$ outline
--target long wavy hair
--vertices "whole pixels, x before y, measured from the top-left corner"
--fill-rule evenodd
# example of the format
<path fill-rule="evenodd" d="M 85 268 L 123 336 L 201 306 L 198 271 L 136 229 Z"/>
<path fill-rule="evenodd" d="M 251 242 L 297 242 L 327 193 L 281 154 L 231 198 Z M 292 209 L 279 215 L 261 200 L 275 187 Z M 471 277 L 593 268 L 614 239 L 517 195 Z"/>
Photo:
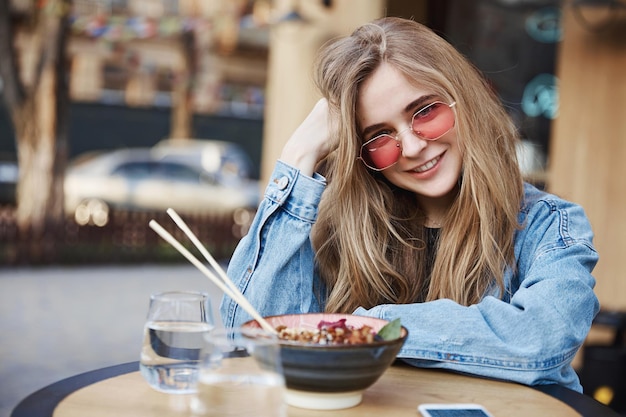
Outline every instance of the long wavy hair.
<path fill-rule="evenodd" d="M 447 42 L 428 28 L 412 20 L 388 17 L 363 25 L 347 37 L 331 41 L 322 48 L 316 62 L 314 76 L 318 89 L 330 103 L 332 136 L 339 138 L 337 146 L 321 164 L 329 185 L 321 201 L 318 219 L 312 233 L 318 269 L 328 288 L 326 311 L 351 313 L 358 305 L 366 308 L 385 303 L 401 304 L 447 298 L 463 305 L 475 304 L 487 293 L 499 287 L 501 296 L 504 290 L 503 277 L 507 267 L 515 268 L 513 237 L 518 225 L 517 218 L 523 195 L 523 183 L 516 156 L 517 129 L 480 72 Z M 413 82 L 450 102 L 455 101 L 456 123 L 455 127 L 463 164 L 457 195 L 444 220 L 437 242 L 436 256 L 430 264 L 426 241 L 425 215 L 414 194 L 393 185 L 380 174 L 367 169 L 356 157 L 362 142 L 358 132 L 356 113 L 360 85 L 384 62 L 392 65 Z"/>

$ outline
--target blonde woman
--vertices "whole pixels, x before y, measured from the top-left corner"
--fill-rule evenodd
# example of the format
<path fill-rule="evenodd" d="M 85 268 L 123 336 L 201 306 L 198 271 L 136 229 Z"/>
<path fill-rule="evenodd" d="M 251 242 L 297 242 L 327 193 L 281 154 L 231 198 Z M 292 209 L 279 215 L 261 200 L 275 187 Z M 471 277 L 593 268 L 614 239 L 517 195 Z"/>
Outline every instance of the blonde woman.
<path fill-rule="evenodd" d="M 242 239 L 229 264 L 229 275 L 263 315 L 325 311 L 374 316 L 389 320 L 400 318 L 410 335 L 398 357 L 415 366 L 436 367 L 533 385 L 556 383 L 578 391 L 583 391 L 571 362 L 585 338 L 599 308 L 591 273 L 598 259 L 592 243 L 592 231 L 582 208 L 523 183 L 516 157 L 517 130 L 479 72 L 451 46 L 427 28 L 415 22 L 398 18 L 384 18 L 358 28 L 351 36 L 333 41 L 323 48 L 316 64 L 316 83 L 323 97 L 289 139 L 275 168 L 249 234 Z M 251 318 L 231 300 L 225 297 L 220 308 L 225 326 L 236 326 Z"/>

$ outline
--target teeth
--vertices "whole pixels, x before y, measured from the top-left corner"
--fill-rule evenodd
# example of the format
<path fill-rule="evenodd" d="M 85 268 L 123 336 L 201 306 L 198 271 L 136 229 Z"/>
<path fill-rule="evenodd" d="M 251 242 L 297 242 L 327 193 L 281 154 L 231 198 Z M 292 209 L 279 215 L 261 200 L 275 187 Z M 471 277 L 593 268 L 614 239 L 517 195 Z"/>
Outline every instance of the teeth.
<path fill-rule="evenodd" d="M 439 161 L 440 157 L 441 156 L 438 156 L 425 164 L 415 169 L 416 172 L 420 173 L 428 170 L 435 166 L 438 161 Z"/>

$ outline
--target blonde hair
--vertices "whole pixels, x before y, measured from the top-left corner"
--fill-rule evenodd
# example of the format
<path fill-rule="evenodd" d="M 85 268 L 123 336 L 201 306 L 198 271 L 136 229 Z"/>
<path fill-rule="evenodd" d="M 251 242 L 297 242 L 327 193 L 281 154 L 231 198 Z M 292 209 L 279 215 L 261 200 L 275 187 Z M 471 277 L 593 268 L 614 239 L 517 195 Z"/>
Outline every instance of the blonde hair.
<path fill-rule="evenodd" d="M 447 298 L 464 305 L 475 304 L 488 292 L 498 287 L 503 295 L 503 275 L 507 267 L 514 268 L 513 236 L 518 227 L 517 218 L 523 196 L 523 184 L 516 157 L 517 130 L 480 73 L 448 43 L 425 26 L 410 20 L 388 17 L 361 26 L 351 36 L 330 42 L 322 50 L 316 63 L 315 77 L 318 88 L 330 103 L 333 135 L 339 138 L 338 145 L 322 164 L 328 181 L 312 236 L 318 269 L 328 288 L 326 311 L 351 312 L 358 306 L 367 308 L 384 303 L 408 303 Z M 356 115 L 359 87 L 383 61 L 392 65 L 410 79 L 449 102 L 456 101 L 456 129 L 463 165 L 457 197 L 450 208 L 442 227 L 432 268 L 428 262 L 424 214 L 414 195 L 391 184 L 381 174 L 369 170 L 356 158 L 362 141 L 359 137 Z"/>

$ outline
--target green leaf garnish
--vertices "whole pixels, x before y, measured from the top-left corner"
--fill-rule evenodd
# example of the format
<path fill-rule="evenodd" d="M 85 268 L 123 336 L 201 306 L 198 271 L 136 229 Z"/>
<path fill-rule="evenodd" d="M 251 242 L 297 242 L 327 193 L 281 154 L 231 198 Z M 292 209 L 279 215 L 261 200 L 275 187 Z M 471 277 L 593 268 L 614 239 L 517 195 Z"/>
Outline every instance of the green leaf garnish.
<path fill-rule="evenodd" d="M 400 338 L 401 334 L 401 323 L 399 318 L 397 318 L 392 321 L 388 323 L 379 330 L 377 334 L 380 338 L 387 341 L 396 339 Z"/>

